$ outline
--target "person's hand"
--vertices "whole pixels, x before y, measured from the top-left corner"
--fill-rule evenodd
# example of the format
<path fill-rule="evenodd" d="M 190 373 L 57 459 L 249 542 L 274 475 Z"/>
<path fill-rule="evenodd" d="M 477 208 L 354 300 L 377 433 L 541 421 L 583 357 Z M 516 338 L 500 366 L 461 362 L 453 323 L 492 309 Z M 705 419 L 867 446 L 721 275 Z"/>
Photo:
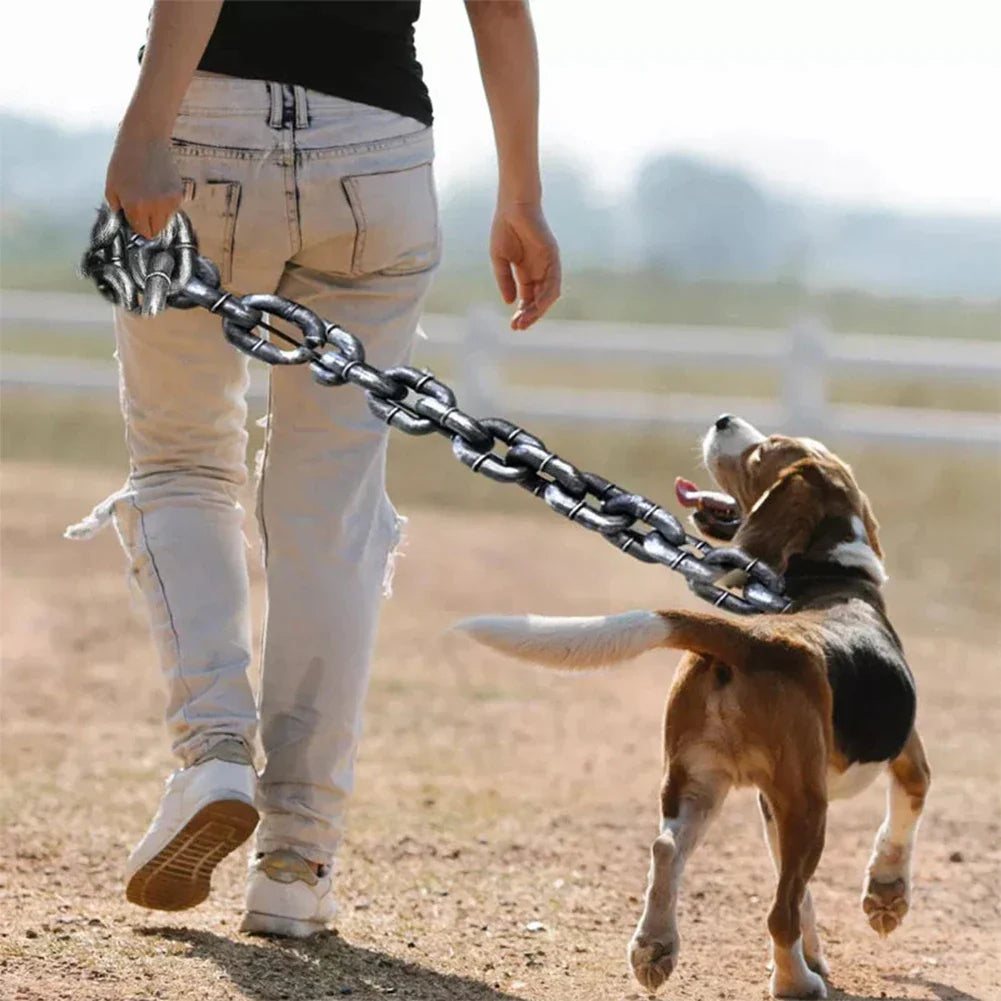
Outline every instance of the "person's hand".
<path fill-rule="evenodd" d="M 497 283 L 503 300 L 509 304 L 517 300 L 517 306 L 511 320 L 511 329 L 524 330 L 537 321 L 560 296 L 561 270 L 559 248 L 538 204 L 513 203 L 498 206 L 491 229 L 490 254 Z"/>
<path fill-rule="evenodd" d="M 172 155 L 169 138 L 149 135 L 133 130 L 125 122 L 119 131 L 109 164 L 106 179 L 105 198 L 113 212 L 123 210 L 132 229 L 144 237 L 153 238 L 162 230 L 182 202 L 183 186 Z"/>

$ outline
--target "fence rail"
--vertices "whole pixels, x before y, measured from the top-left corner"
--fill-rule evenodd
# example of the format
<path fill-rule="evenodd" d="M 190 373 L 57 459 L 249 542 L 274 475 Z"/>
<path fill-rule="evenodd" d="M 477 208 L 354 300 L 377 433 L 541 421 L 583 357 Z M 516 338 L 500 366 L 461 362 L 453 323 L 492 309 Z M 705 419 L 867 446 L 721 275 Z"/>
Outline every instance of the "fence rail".
<path fill-rule="evenodd" d="M 932 382 L 1001 384 L 1001 342 L 936 339 L 829 332 L 818 318 L 805 318 L 784 331 L 754 329 L 549 320 L 537 330 L 513 335 L 495 311 L 478 306 L 466 318 L 431 314 L 421 320 L 431 354 L 448 356 L 460 371 L 461 406 L 475 415 L 501 414 L 517 421 L 613 425 L 629 431 L 667 425 L 699 429 L 720 412 L 737 412 L 764 426 L 824 437 L 996 447 L 1001 443 L 1001 418 L 995 413 L 832 403 L 827 395 L 830 376 L 873 377 L 885 382 L 918 378 Z M 781 389 L 778 399 L 720 397 L 679 392 L 586 391 L 556 386 L 539 392 L 504 385 L 502 373 L 507 361 L 565 363 L 570 359 L 574 366 L 670 366 L 683 369 L 778 373 Z M 0 299 L 2 324 L 92 331 L 110 327 L 110 306 L 91 294 L 8 291 Z M 5 355 L 1 374 L 5 388 L 35 387 L 53 390 L 110 391 L 117 385 L 112 364 L 23 355 Z M 250 395 L 261 400 L 265 395 L 266 371 L 255 369 Z"/>

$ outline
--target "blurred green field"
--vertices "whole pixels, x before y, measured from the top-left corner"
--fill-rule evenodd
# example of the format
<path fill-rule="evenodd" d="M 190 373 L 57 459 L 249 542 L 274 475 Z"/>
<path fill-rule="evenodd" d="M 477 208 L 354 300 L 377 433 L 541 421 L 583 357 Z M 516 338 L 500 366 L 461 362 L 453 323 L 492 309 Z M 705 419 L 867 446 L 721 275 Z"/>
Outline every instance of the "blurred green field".
<path fill-rule="evenodd" d="M 911 541 L 923 560 L 938 563 L 945 578 L 975 601 L 997 590 L 996 556 L 1001 550 L 1001 468 L 994 453 L 985 450 L 907 445 L 866 446 L 829 441 L 856 469 L 882 515 L 897 519 L 896 533 Z M 0 404 L 0 448 L 5 461 L 58 463 L 70 478 L 79 467 L 120 469 L 124 478 L 127 467 L 122 428 L 114 392 L 92 394 L 11 387 Z M 533 425 L 529 428 L 570 461 L 669 504 L 675 475 L 701 478 L 696 435 L 653 425 L 646 432 L 622 433 Z M 724 398 L 778 396 L 778 376 L 741 372 L 739 368 L 685 371 L 668 366 L 606 365 L 598 367 L 575 363 L 572 354 L 558 364 L 505 365 L 501 381 L 512 386 L 702 393 Z M 432 505 L 461 510 L 474 508 L 553 517 L 521 490 L 496 485 L 463 469 L 441 438 L 414 439 L 395 433 L 391 437 L 389 478 L 392 495 L 399 506 Z M 822 302 L 832 328 L 880 333 L 990 338 L 997 335 L 997 305 L 880 299 L 871 296 L 831 294 Z M 1001 388 L 990 378 L 960 384 L 922 379 L 891 380 L 857 377 L 832 379 L 828 392 L 831 402 L 995 412 L 1001 408 Z M 730 286 L 734 298 L 715 294 L 711 288 L 687 286 L 676 295 L 666 286 L 663 301 L 672 303 L 668 315 L 651 316 L 653 298 L 637 298 L 631 318 L 690 323 L 735 323 L 734 309 L 746 324 L 780 328 L 789 322 L 794 302 L 774 289 Z M 111 331 L 49 328 L 23 323 L 6 327 L 0 345 L 5 356 L 31 354 L 111 363 Z M 596 297 L 609 289 L 606 278 L 588 286 L 576 278 L 558 312 L 573 315 L 577 287 L 587 289 L 589 319 L 626 314 L 611 296 L 602 304 Z M 456 386 L 460 380 L 455 359 L 436 345 L 420 342 L 414 359 Z M 263 432 L 252 422 L 263 413 L 264 403 L 251 402 L 250 459 L 260 446 Z M 428 309 L 444 310 L 452 294 L 446 275 Z M 475 300 L 476 290 L 464 285 L 464 305 Z M 618 284 L 616 294 L 625 295 L 635 277 Z M 819 309 L 816 298 L 805 304 Z"/>
<path fill-rule="evenodd" d="M 893 563 L 906 573 L 908 565 L 936 565 L 945 585 L 959 590 L 973 604 L 997 600 L 998 556 L 1001 550 L 1001 466 L 993 452 L 942 447 L 849 445 L 830 442 L 855 469 L 882 521 L 890 520 L 896 544 Z M 78 467 L 120 468 L 124 480 L 127 468 L 121 421 L 113 396 L 51 394 L 20 390 L 5 394 L 0 413 L 3 462 L 43 462 L 60 464 L 70 479 Z M 552 448 L 576 464 L 671 506 L 673 477 L 681 474 L 705 483 L 696 436 L 660 430 L 625 435 L 532 426 Z M 395 503 L 405 511 L 408 506 L 435 506 L 459 511 L 476 509 L 552 518 L 545 506 L 514 486 L 502 486 L 473 474 L 455 460 L 447 443 L 438 436 L 413 438 L 394 432 L 390 440 L 389 487 Z M 263 431 L 251 422 L 248 460 L 261 445 Z M 81 498 L 81 514 L 100 498 Z M 251 409 L 252 418 L 263 412 L 263 403 Z"/>
<path fill-rule="evenodd" d="M 564 275 L 561 297 L 549 314 L 554 318 L 671 324 L 713 325 L 783 329 L 802 312 L 825 316 L 832 330 L 944 338 L 1001 339 L 1001 302 L 994 300 L 975 301 L 957 298 L 927 298 L 879 295 L 850 289 L 820 289 L 793 282 L 681 282 L 656 272 L 575 270 Z M 425 306 L 430 313 L 464 314 L 473 302 L 500 303 L 496 285 L 484 258 L 484 267 L 470 268 L 443 267 L 436 277 Z M 76 249 L 64 255 L 58 268 L 25 270 L 15 261 L 5 261 L 0 287 L 45 291 L 86 292 L 89 286 L 74 274 Z"/>
<path fill-rule="evenodd" d="M 796 317 L 804 313 L 825 317 L 831 330 L 905 336 L 942 338 L 1001 339 L 1001 301 L 883 296 L 847 289 L 814 289 L 794 283 L 709 282 L 679 282 L 655 273 L 641 272 L 577 271 L 564 276 L 562 296 L 549 315 L 555 318 L 785 329 Z M 426 306 L 429 312 L 464 313 L 471 302 L 496 302 L 498 297 L 492 276 L 487 271 L 442 271 L 437 277 Z"/>
<path fill-rule="evenodd" d="M 651 393 L 678 392 L 719 396 L 777 398 L 781 389 L 779 373 L 742 372 L 737 368 L 683 370 L 669 364 L 640 366 L 629 364 L 598 366 L 576 363 L 571 355 L 564 362 L 535 364 L 530 369 L 516 363 L 505 364 L 500 372 L 501 383 L 515 387 L 569 387 L 585 390 L 619 390 Z M 830 402 L 994 412 L 1001 408 L 1001 387 L 988 376 L 981 382 L 948 383 L 929 379 L 891 380 L 853 376 L 830 379 L 828 394 Z M 112 334 L 90 329 L 50 328 L 41 325 L 13 324 L 5 328 L 0 342 L 1 355 L 29 355 L 110 362 L 113 349 Z M 454 360 L 431 344 L 420 344 L 416 360 L 447 380 L 458 382 L 459 374 Z"/>

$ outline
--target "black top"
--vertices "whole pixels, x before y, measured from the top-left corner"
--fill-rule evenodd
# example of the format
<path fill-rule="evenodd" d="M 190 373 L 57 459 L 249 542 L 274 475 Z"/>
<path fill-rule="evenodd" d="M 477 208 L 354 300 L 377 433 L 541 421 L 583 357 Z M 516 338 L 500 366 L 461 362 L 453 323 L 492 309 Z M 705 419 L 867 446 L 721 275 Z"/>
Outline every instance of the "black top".
<path fill-rule="evenodd" d="M 236 0 L 224 0 L 219 18 L 197 69 L 238 77 L 296 84 L 323 93 L 396 112 L 432 125 L 432 107 L 414 45 L 414 25 L 420 13 L 420 0 Z"/>

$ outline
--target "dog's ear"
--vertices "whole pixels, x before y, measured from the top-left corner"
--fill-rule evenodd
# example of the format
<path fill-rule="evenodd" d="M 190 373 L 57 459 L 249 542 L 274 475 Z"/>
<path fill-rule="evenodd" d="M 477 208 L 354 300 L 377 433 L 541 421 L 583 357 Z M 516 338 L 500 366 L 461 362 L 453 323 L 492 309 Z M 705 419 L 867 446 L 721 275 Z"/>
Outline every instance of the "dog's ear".
<path fill-rule="evenodd" d="M 777 480 L 754 505 L 733 540 L 735 546 L 768 564 L 779 573 L 785 572 L 790 558 L 807 550 L 816 529 L 825 516 L 824 494 L 833 486 L 826 464 L 813 459 L 801 459 L 782 470 Z"/>
<path fill-rule="evenodd" d="M 884 557 L 879 538 L 879 524 L 873 512 L 869 499 L 863 492 L 859 491 L 861 500 L 862 518 L 870 545 L 881 561 Z"/>

